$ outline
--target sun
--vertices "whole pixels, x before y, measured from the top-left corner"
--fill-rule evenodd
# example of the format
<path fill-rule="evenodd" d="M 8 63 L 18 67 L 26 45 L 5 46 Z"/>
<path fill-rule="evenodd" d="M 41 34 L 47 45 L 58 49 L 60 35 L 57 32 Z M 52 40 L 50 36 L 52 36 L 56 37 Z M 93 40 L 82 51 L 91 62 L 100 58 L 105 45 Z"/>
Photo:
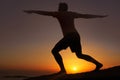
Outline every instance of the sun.
<path fill-rule="evenodd" d="M 75 65 L 72 69 L 73 71 L 77 71 L 77 67 Z"/>
<path fill-rule="evenodd" d="M 68 73 L 74 73 L 72 74 L 77 73 L 79 72 L 79 71 L 77 66 L 71 66 L 68 71 Z"/>

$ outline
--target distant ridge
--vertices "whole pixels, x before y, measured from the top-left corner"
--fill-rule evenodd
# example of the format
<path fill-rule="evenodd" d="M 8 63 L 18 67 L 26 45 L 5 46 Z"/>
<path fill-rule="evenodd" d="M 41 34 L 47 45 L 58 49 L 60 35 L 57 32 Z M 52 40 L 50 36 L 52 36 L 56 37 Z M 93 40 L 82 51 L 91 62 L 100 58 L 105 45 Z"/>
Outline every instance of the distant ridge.
<path fill-rule="evenodd" d="M 120 80 L 120 66 L 113 66 L 115 67 L 104 69 L 99 71 L 93 72 L 95 71 L 81 73 L 73 74 L 64 74 L 60 75 L 56 74 L 46 75 L 35 77 L 33 77 L 26 79 L 23 80 Z"/>

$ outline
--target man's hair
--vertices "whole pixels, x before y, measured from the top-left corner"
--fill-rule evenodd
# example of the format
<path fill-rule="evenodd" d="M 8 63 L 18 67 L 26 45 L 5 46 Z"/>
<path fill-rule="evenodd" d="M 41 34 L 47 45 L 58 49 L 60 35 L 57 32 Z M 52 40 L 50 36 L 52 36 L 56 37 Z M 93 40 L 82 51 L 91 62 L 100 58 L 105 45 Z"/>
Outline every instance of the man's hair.
<path fill-rule="evenodd" d="M 59 4 L 59 11 L 67 11 L 68 9 L 68 5 L 66 3 L 62 2 L 60 3 Z"/>

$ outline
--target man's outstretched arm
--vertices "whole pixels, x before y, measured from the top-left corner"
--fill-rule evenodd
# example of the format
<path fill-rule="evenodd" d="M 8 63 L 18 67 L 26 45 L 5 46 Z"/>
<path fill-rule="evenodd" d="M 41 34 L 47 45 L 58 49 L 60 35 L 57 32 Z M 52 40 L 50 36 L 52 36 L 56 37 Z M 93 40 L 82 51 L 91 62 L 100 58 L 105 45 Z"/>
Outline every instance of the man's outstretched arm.
<path fill-rule="evenodd" d="M 25 13 L 32 14 L 33 13 L 43 15 L 51 16 L 55 16 L 56 13 L 54 12 L 45 11 L 35 10 L 24 10 Z"/>
<path fill-rule="evenodd" d="M 86 14 L 75 14 L 75 17 L 78 18 L 87 18 L 85 19 L 94 18 L 103 18 L 109 16 L 107 15 L 98 15 Z"/>

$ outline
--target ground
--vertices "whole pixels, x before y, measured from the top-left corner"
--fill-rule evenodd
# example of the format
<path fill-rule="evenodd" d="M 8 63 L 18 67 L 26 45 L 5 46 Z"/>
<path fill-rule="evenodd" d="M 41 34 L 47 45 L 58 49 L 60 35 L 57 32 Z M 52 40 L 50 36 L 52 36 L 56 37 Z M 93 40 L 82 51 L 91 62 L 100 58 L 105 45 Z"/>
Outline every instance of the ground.
<path fill-rule="evenodd" d="M 28 78 L 29 79 L 23 79 L 26 80 L 120 80 L 120 66 L 116 66 L 111 68 L 100 70 L 95 72 L 95 71 L 88 72 L 73 74 L 53 74 L 40 76 Z"/>

